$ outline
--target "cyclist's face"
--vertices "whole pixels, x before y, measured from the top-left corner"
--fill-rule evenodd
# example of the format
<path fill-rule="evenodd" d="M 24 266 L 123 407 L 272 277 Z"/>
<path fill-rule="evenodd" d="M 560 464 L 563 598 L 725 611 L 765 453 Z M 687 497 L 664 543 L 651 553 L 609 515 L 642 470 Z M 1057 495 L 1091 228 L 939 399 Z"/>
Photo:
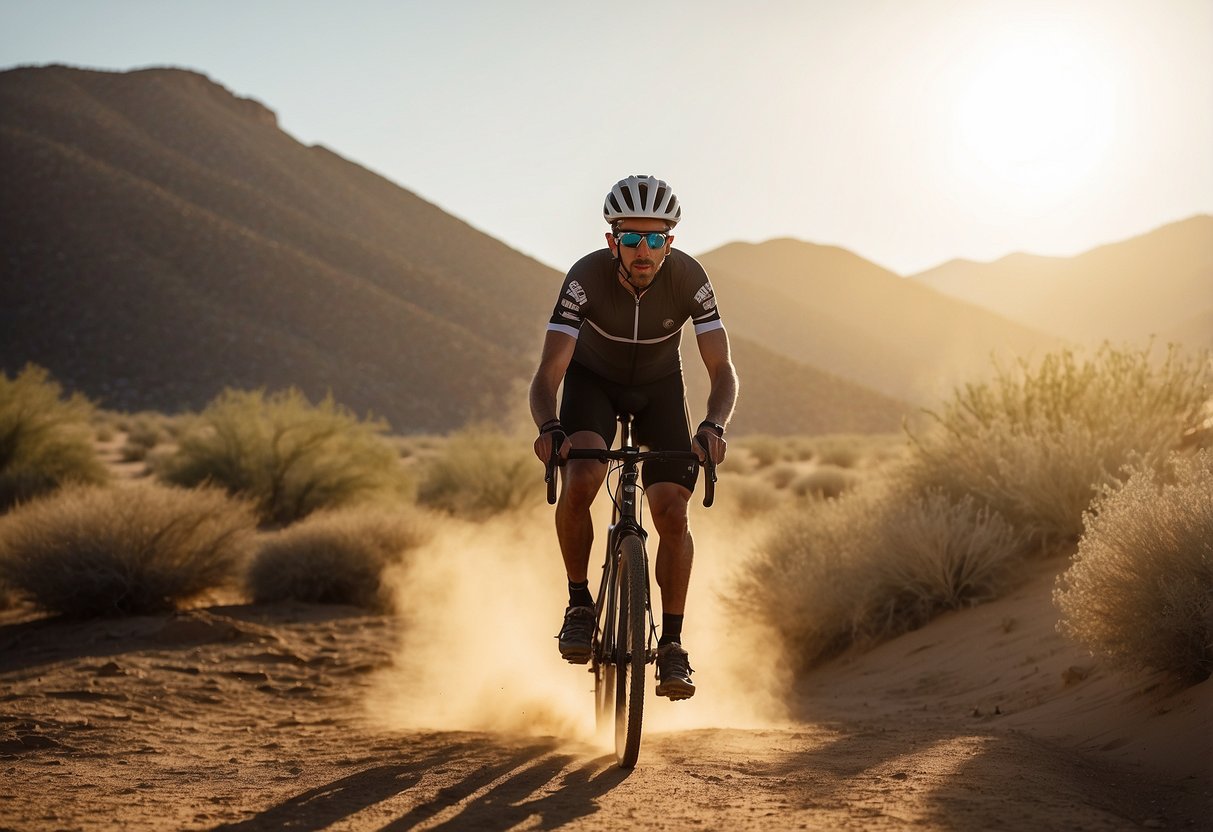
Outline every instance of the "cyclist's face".
<path fill-rule="evenodd" d="M 649 218 L 623 219 L 612 232 L 606 233 L 607 241 L 613 253 L 619 257 L 623 265 L 631 273 L 633 283 L 641 288 L 646 287 L 653 280 L 670 250 L 674 237 L 668 235 L 665 245 L 655 250 L 649 248 L 647 242 L 643 238 L 638 247 L 634 248 L 618 245 L 614 235 L 620 231 L 663 232 L 667 231 L 667 222 Z"/>

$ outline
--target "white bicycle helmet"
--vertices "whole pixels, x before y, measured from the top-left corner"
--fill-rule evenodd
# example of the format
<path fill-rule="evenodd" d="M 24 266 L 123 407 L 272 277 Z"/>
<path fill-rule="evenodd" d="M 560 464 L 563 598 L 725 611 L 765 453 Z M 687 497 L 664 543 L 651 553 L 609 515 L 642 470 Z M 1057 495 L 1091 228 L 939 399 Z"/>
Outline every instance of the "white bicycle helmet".
<path fill-rule="evenodd" d="M 651 218 L 667 221 L 672 229 L 681 219 L 681 209 L 677 197 L 666 182 L 647 175 L 633 175 L 616 183 L 605 198 L 603 213 L 606 221 L 613 225 L 616 221 L 627 218 Z"/>

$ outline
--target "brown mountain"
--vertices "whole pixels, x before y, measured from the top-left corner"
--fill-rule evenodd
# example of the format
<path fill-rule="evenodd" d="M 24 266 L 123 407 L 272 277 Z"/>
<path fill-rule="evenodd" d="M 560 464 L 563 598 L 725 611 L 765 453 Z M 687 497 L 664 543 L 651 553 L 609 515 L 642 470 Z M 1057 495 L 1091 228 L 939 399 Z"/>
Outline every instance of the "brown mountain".
<path fill-rule="evenodd" d="M 354 410 L 386 416 L 398 432 L 444 430 L 512 408 L 529 378 L 561 275 L 470 227 L 409 192 L 322 147 L 306 147 L 279 129 L 274 112 L 193 72 L 160 68 L 118 74 L 49 66 L 0 72 L 0 247 L 0 368 L 11 373 L 28 361 L 44 365 L 67 386 L 119 409 L 197 409 L 225 387 L 299 387 L 315 399 L 328 391 Z M 904 405 L 766 349 L 735 337 L 746 393 L 738 422 L 755 431 L 894 430 Z"/>
<path fill-rule="evenodd" d="M 1213 216 L 1197 215 L 1127 240 L 1102 246 L 1074 257 L 1062 258 L 1014 254 L 988 264 L 957 260 L 912 277 L 917 282 L 1030 326 L 1078 341 L 1139 341 L 1152 335 L 1198 346 L 1213 346 L 1213 328 L 1203 325 L 1213 314 Z"/>
<path fill-rule="evenodd" d="M 955 384 L 989 371 L 991 353 L 1030 354 L 1056 345 L 1052 338 L 971 305 L 947 297 L 901 277 L 843 249 L 780 238 L 760 244 L 733 243 L 701 256 L 728 311 L 731 331 L 800 362 L 827 370 L 897 398 L 924 401 L 946 395 Z"/>
<path fill-rule="evenodd" d="M 392 184 L 320 147 L 305 147 L 277 128 L 274 113 L 191 72 L 160 69 L 119 74 L 51 67 L 0 72 L 0 124 L 5 184 L 0 196 L 0 240 L 7 255 L 0 297 L 0 356 L 8 369 L 28 360 L 47 366 L 66 383 L 116 407 L 197 408 L 226 385 L 242 387 L 298 385 L 315 397 L 329 390 L 354 409 L 388 416 L 400 429 L 435 428 L 463 421 L 499 401 L 527 368 L 538 337 L 515 324 L 544 317 L 555 274 Z"/>

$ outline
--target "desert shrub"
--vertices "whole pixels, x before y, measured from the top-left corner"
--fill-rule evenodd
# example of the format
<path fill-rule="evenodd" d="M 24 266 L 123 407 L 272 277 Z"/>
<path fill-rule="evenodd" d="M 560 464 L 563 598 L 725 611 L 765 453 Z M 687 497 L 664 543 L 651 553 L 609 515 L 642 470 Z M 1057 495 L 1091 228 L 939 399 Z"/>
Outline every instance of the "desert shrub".
<path fill-rule="evenodd" d="M 94 414 L 90 421 L 92 425 L 94 433 L 94 438 L 99 442 L 109 442 L 116 438 L 117 434 L 116 422 L 117 416 L 111 412 L 95 409 Z"/>
<path fill-rule="evenodd" d="M 756 468 L 765 468 L 770 466 L 784 458 L 784 442 L 781 438 L 765 435 L 754 435 L 736 440 L 736 444 L 747 452 L 749 456 L 753 461 Z"/>
<path fill-rule="evenodd" d="M 508 511 L 539 499 L 545 487 L 542 466 L 535 457 L 529 441 L 509 436 L 491 427 L 472 427 L 451 435 L 436 454 L 420 463 L 420 478 L 417 498 L 421 504 L 452 513 L 480 518 Z"/>
<path fill-rule="evenodd" d="M 802 466 L 788 462 L 782 462 L 769 467 L 765 472 L 767 481 L 776 489 L 787 489 L 805 470 Z"/>
<path fill-rule="evenodd" d="M 1106 345 L 1093 356 L 1082 360 L 1069 349 L 1048 355 L 1036 367 L 1022 361 L 1012 368 L 999 367 L 993 381 L 965 386 L 937 413 L 931 413 L 935 429 L 913 439 L 911 471 L 916 492 L 938 488 L 958 499 L 970 493 L 1044 545 L 1077 539 L 1082 530 L 1082 514 L 1103 485 L 1111 483 L 1131 457 L 1140 457 L 1147 466 L 1157 466 L 1179 442 L 1184 430 L 1196 422 L 1213 383 L 1207 359 L 1186 360 L 1172 347 L 1162 361 L 1152 361 L 1149 350 L 1119 350 Z"/>
<path fill-rule="evenodd" d="M 798 496 L 825 498 L 835 498 L 855 486 L 859 480 L 859 475 L 847 468 L 829 464 L 823 464 L 815 466 L 792 481 L 788 487 L 790 491 Z"/>
<path fill-rule="evenodd" d="M 225 585 L 243 563 L 256 524 L 250 507 L 215 489 L 186 490 L 145 483 L 119 488 L 75 485 L 21 506 L 0 521 L 0 580 L 19 591 L 41 608 L 72 617 L 146 613 L 170 609 L 206 591 Z"/>
<path fill-rule="evenodd" d="M 170 438 L 164 418 L 157 414 L 146 414 L 138 414 L 131 419 L 127 428 L 126 440 L 121 451 L 123 461 L 132 462 L 145 460 L 151 450 Z"/>
<path fill-rule="evenodd" d="M 1014 579 L 1014 566 L 1024 549 L 1024 540 L 1003 518 L 971 498 L 953 499 L 941 492 L 908 493 L 891 479 L 871 482 L 835 500 L 800 502 L 782 514 L 767 538 L 739 573 L 731 605 L 734 612 L 765 624 L 775 633 L 798 669 L 805 669 L 853 645 L 868 645 L 920 626 L 942 611 L 968 606 L 997 597 Z"/>
<path fill-rule="evenodd" d="M 382 437 L 387 424 L 372 420 L 362 421 L 330 397 L 313 406 L 296 388 L 267 395 L 264 391 L 225 391 L 200 414 L 181 435 L 176 451 L 156 463 L 156 472 L 164 481 L 187 486 L 212 483 L 252 500 L 264 522 L 288 524 L 320 509 L 340 507 L 376 497 L 403 496 L 409 486 L 395 448 Z"/>
<path fill-rule="evenodd" d="M 784 505 L 787 500 L 787 492 L 775 488 L 758 476 L 752 475 L 744 475 L 722 472 L 718 486 L 721 494 L 728 494 L 728 504 L 734 508 L 744 517 L 751 517 L 762 514 L 766 514 Z"/>
<path fill-rule="evenodd" d="M 51 380 L 46 370 L 29 364 L 12 379 L 0 372 L 0 510 L 53 490 L 67 483 L 103 483 L 107 478 L 107 471 L 97 457 L 93 443 L 94 431 L 91 422 L 94 407 L 82 396 L 63 397 L 61 387 Z"/>
<path fill-rule="evenodd" d="M 1164 671 L 1190 682 L 1200 682 L 1213 674 L 1213 450 L 1205 449 L 1192 458 L 1172 456 L 1170 482 L 1152 468 L 1137 468 L 1120 489 L 1107 488 L 1093 509 L 1085 515 L 1085 529 L 1070 569 L 1059 577 L 1054 599 L 1062 614 L 1059 630 L 1116 666 Z"/>
<path fill-rule="evenodd" d="M 272 535 L 260 546 L 247 575 L 248 592 L 257 603 L 291 599 L 317 603 L 348 604 L 381 610 L 391 609 L 391 596 L 382 582 L 384 568 L 402 560 L 408 552 L 425 542 L 430 536 L 430 526 L 416 508 L 392 509 L 376 506 L 365 506 L 316 513 L 293 526 Z"/>

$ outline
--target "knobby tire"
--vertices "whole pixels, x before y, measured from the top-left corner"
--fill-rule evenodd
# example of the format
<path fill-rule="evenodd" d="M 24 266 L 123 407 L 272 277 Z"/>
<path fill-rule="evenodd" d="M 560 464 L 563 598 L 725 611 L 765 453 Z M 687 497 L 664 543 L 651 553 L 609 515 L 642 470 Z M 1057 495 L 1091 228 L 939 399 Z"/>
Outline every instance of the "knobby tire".
<path fill-rule="evenodd" d="M 613 732 L 615 716 L 616 674 L 615 649 L 615 624 L 617 617 L 616 587 L 612 585 L 606 589 L 605 596 L 600 602 L 606 607 L 599 621 L 598 631 L 600 642 L 595 644 L 592 657 L 595 686 L 595 701 L 596 727 L 600 735 L 605 737 Z"/>
<path fill-rule="evenodd" d="M 646 680 L 647 642 L 647 607 L 646 603 L 647 573 L 643 540 L 635 535 L 625 535 L 621 541 L 617 581 L 618 617 L 615 650 L 616 661 L 615 716 L 615 749 L 620 768 L 635 767 L 640 748 Z"/>

